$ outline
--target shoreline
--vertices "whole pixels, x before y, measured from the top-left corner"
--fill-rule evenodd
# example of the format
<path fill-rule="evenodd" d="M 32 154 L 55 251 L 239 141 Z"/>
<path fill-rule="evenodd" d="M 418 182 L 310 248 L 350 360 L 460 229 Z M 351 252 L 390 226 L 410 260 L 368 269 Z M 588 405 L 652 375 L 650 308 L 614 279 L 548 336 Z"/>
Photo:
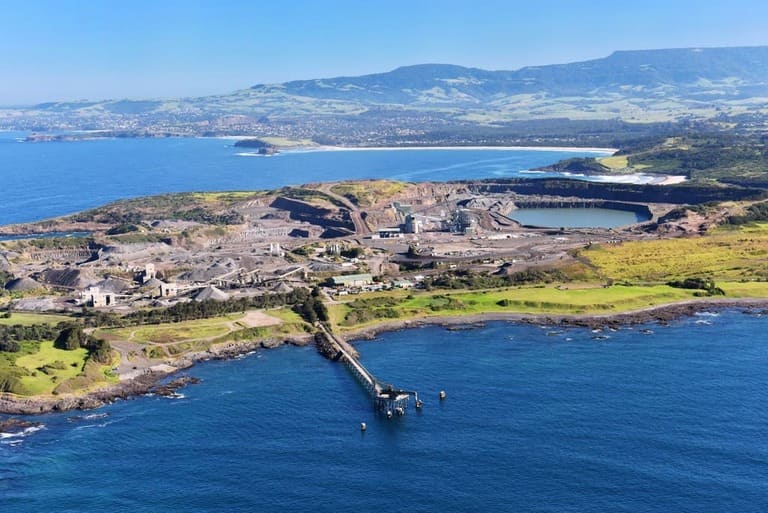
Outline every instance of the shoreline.
<path fill-rule="evenodd" d="M 303 146 L 299 145 L 281 147 L 277 145 L 278 150 L 282 153 L 315 152 L 326 151 L 370 151 L 427 150 L 481 150 L 486 151 L 490 150 L 509 151 L 553 151 L 599 153 L 614 154 L 620 150 L 616 148 L 565 146 L 548 146 L 484 145 L 426 145 L 398 146 L 344 146 L 315 144 Z M 222 140 L 237 141 L 261 138 L 257 136 L 223 136 L 205 137 L 201 136 L 197 138 L 210 138 Z"/>
<path fill-rule="evenodd" d="M 480 327 L 486 322 L 504 322 L 593 329 L 598 328 L 626 326 L 653 323 L 663 324 L 677 319 L 694 315 L 698 312 L 709 310 L 723 310 L 732 308 L 755 309 L 765 309 L 768 315 L 768 298 L 729 298 L 721 299 L 703 298 L 653 306 L 641 309 L 615 313 L 580 315 L 553 313 L 536 314 L 513 312 L 494 312 L 446 316 L 432 316 L 415 319 L 392 320 L 351 330 L 341 335 L 352 344 L 373 339 L 382 333 L 433 326 L 450 328 L 459 326 Z"/>
<path fill-rule="evenodd" d="M 228 360 L 259 349 L 271 349 L 286 345 L 305 346 L 313 342 L 313 335 L 309 334 L 284 337 L 283 339 L 263 339 L 236 343 L 232 342 L 212 347 L 207 350 L 183 355 L 176 359 L 135 370 L 120 376 L 120 382 L 78 394 L 63 394 L 59 396 L 20 396 L 8 393 L 0 393 L 0 415 L 38 415 L 75 410 L 92 410 L 112 403 L 120 399 L 130 399 L 152 393 L 159 388 L 166 386 L 161 383 L 166 379 L 192 367 L 197 363 L 212 360 Z M 179 380 L 185 381 L 181 386 L 188 382 L 182 375 Z"/>
<path fill-rule="evenodd" d="M 386 321 L 352 330 L 340 335 L 352 344 L 374 339 L 382 333 L 432 326 L 472 329 L 482 327 L 484 323 L 497 321 L 552 326 L 598 329 L 654 323 L 663 324 L 707 310 L 722 310 L 732 308 L 755 309 L 768 309 L 768 298 L 730 298 L 720 299 L 704 298 L 654 306 L 638 310 L 606 314 L 576 315 L 564 314 L 497 312 L 448 316 L 434 316 L 412 319 Z M 154 365 L 134 375 L 124 375 L 119 383 L 81 394 L 69 394 L 65 396 L 26 397 L 4 393 L 0 394 L 0 415 L 35 415 L 74 410 L 90 410 L 109 404 L 119 399 L 129 399 L 151 393 L 167 378 L 192 367 L 197 363 L 212 360 L 232 359 L 259 349 L 272 349 L 286 345 L 305 346 L 312 343 L 313 335 L 308 334 L 276 339 L 268 339 L 226 344 L 200 352 L 185 355 L 169 363 Z"/>
<path fill-rule="evenodd" d="M 452 151 L 471 150 L 490 151 L 494 150 L 501 151 L 546 151 L 596 153 L 599 154 L 612 154 L 620 150 L 613 148 L 585 147 L 545 146 L 427 146 L 384 146 L 380 147 L 370 146 L 362 146 L 358 147 L 350 146 L 327 146 L 319 145 L 317 146 L 300 147 L 281 149 L 280 151 L 284 153 L 313 152 L 320 152 L 324 151 L 331 152 L 358 151 L 398 151 L 402 150 L 411 151 L 445 150 Z"/>

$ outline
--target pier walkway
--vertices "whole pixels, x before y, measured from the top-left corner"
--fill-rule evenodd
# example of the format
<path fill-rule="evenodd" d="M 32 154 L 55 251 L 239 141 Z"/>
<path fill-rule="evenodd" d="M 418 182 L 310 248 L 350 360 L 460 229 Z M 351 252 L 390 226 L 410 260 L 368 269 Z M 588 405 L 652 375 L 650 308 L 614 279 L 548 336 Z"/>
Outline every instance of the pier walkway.
<path fill-rule="evenodd" d="M 410 397 L 414 397 L 417 409 L 421 407 L 421 402 L 416 391 L 401 390 L 381 381 L 359 362 L 357 351 L 345 341 L 332 333 L 324 323 L 317 323 L 322 333 L 316 338 L 319 350 L 330 359 L 343 362 L 369 393 L 373 400 L 375 410 L 384 412 L 389 416 L 396 414 L 401 415 L 405 413 Z"/>

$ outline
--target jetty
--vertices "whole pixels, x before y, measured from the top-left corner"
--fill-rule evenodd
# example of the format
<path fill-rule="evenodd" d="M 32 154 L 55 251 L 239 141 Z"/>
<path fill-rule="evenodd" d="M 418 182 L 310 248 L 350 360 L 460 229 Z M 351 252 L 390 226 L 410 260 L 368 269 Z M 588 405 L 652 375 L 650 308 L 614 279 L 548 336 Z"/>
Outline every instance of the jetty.
<path fill-rule="evenodd" d="M 343 363 L 352 373 L 371 396 L 375 411 L 384 413 L 389 417 L 396 415 L 402 415 L 406 412 L 411 395 L 414 397 L 416 409 L 421 408 L 422 404 L 416 391 L 399 389 L 390 384 L 384 382 L 379 379 L 360 363 L 358 352 L 346 341 L 332 333 L 324 323 L 318 323 L 319 331 L 315 338 L 319 352 L 331 360 Z"/>

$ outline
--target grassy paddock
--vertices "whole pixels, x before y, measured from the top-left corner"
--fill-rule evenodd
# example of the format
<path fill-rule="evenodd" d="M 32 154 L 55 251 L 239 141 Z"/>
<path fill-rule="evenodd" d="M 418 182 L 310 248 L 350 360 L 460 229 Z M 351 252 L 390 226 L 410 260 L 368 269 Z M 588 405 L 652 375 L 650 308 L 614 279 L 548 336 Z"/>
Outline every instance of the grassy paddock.
<path fill-rule="evenodd" d="M 241 312 L 214 318 L 162 324 L 120 328 L 106 328 L 97 330 L 93 335 L 111 341 L 124 340 L 144 344 L 170 344 L 174 346 L 172 350 L 174 354 L 189 350 L 200 350 L 215 342 L 232 339 L 234 333 L 245 333 L 252 338 L 256 338 L 305 332 L 305 322 L 294 312 L 286 308 L 266 311 L 267 315 L 282 320 L 280 324 L 261 327 L 247 327 L 242 321 L 245 317 Z"/>
<path fill-rule="evenodd" d="M 73 318 L 63 315 L 36 313 L 12 312 L 10 318 L 4 318 L 0 317 L 0 325 L 23 325 L 25 326 L 37 324 L 57 324 L 60 322 L 69 321 Z"/>
<path fill-rule="evenodd" d="M 41 342 L 37 352 L 18 357 L 15 362 L 16 366 L 27 371 L 29 375 L 20 378 L 20 382 L 26 395 L 50 394 L 61 383 L 68 379 L 74 378 L 80 374 L 83 369 L 87 354 L 84 348 L 68 351 L 54 348 L 52 341 Z"/>
<path fill-rule="evenodd" d="M 230 191 L 226 192 L 202 192 L 192 193 L 193 198 L 212 204 L 218 204 L 231 205 L 240 202 L 253 199 L 263 195 L 264 193 L 260 191 Z"/>
<path fill-rule="evenodd" d="M 628 158 L 625 156 L 610 156 L 597 159 L 600 163 L 612 170 L 618 170 L 627 168 L 628 164 Z"/>
<path fill-rule="evenodd" d="M 723 289 L 726 294 L 726 297 L 733 298 L 768 298 L 768 282 L 722 282 L 717 285 Z"/>
<path fill-rule="evenodd" d="M 106 328 L 97 330 L 93 336 L 111 341 L 118 340 L 125 340 L 144 344 L 155 343 L 174 343 L 192 340 L 220 337 L 232 330 L 232 324 L 244 316 L 240 313 L 213 318 L 187 321 L 176 323 L 169 323 L 121 328 Z"/>
<path fill-rule="evenodd" d="M 704 237 L 628 242 L 616 245 L 600 245 L 579 253 L 597 268 L 604 277 L 616 280 L 644 283 L 656 283 L 689 277 L 710 276 L 717 281 L 748 281 L 768 278 L 768 223 L 743 229 L 731 230 L 718 230 Z"/>
<path fill-rule="evenodd" d="M 499 290 L 463 292 L 435 291 L 419 293 L 408 296 L 388 296 L 396 301 L 387 303 L 386 308 L 390 308 L 398 314 L 393 318 L 390 311 L 380 316 L 375 315 L 385 310 L 371 306 L 366 309 L 373 313 L 373 318 L 366 318 L 363 322 L 351 324 L 345 320 L 353 309 L 352 302 L 331 305 L 329 311 L 332 323 L 342 331 L 368 326 L 389 319 L 408 319 L 429 316 L 451 316 L 501 312 L 532 314 L 608 314 L 640 309 L 661 304 L 672 303 L 693 298 L 693 291 L 673 288 L 665 285 L 649 286 L 614 286 L 607 288 L 596 286 L 575 286 L 571 288 L 563 286 L 512 288 Z M 364 300 L 371 296 L 359 296 Z"/>

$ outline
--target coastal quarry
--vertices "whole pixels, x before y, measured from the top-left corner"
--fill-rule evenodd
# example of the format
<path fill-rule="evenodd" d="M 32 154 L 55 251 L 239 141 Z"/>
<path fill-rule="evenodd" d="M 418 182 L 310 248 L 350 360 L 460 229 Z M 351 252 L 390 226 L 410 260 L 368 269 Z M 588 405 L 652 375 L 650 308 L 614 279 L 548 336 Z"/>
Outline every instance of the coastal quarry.
<path fill-rule="evenodd" d="M 669 237 L 707 231 L 706 219 L 694 226 L 687 217 L 673 220 L 667 215 L 677 207 L 678 186 L 668 193 L 660 186 L 622 187 L 623 197 L 612 184 L 610 192 L 624 200 L 600 199 L 608 188 L 603 184 L 577 185 L 563 181 L 549 181 L 547 186 L 534 189 L 525 181 L 488 181 L 449 183 L 407 183 L 378 180 L 307 185 L 260 192 L 182 194 L 123 201 L 74 215 L 38 223 L 3 227 L 4 234 L 15 237 L 2 243 L 2 269 L 12 278 L 5 281 L 6 290 L 20 294 L 8 304 L 16 311 L 76 311 L 84 306 L 125 312 L 148 307 L 168 306 L 181 301 L 215 299 L 286 291 L 322 282 L 332 276 L 367 272 L 378 280 L 408 278 L 407 267 L 418 268 L 422 274 L 439 264 L 494 271 L 541 266 L 573 259 L 568 251 L 591 244 L 655 238 L 662 232 Z M 619 227 L 584 226 L 565 230 L 558 226 L 524 226 L 513 220 L 515 210 L 529 208 L 608 209 L 633 213 L 638 221 Z M 724 194 L 721 190 L 699 191 L 701 203 Z M 663 201 L 651 202 L 628 201 L 640 195 Z M 51 230 L 64 235 L 51 238 L 38 238 Z M 748 189 L 730 193 L 746 197 L 755 192 Z M 570 196 L 561 195 L 571 186 Z"/>
<path fill-rule="evenodd" d="M 676 262 L 665 275 L 642 275 L 639 265 L 618 265 L 638 258 L 638 248 L 674 242 L 693 259 L 689 244 L 704 244 L 716 235 L 748 252 L 768 245 L 766 231 L 751 232 L 749 244 L 737 234 L 714 235 L 725 222 L 761 202 L 762 189 L 700 185 L 615 184 L 553 179 L 549 180 L 489 180 L 425 183 L 373 180 L 312 184 L 267 191 L 174 194 L 126 200 L 69 216 L 29 224 L 4 226 L 0 231 L 0 276 L 4 290 L 0 298 L 0 327 L 3 344 L 0 379 L 3 394 L 0 409 L 25 413 L 92 406 L 111 398 L 148 390 L 157 379 L 202 359 L 226 357 L 260 347 L 312 343 L 321 325 L 330 338 L 359 335 L 387 323 L 397 325 L 422 319 L 485 315 L 542 315 L 609 314 L 712 295 L 725 289 L 732 297 L 763 297 L 768 270 L 759 256 L 741 266 L 713 272 Z M 558 209 L 565 219 L 550 225 L 524 225 L 514 220 L 517 210 Z M 575 210 L 598 212 L 588 226 L 571 226 L 564 220 Z M 599 213 L 606 209 L 631 215 L 631 221 L 621 225 L 604 225 Z M 384 389 L 370 378 L 374 392 L 383 398 Z M 672 279 L 687 278 L 686 286 L 675 286 Z"/>

